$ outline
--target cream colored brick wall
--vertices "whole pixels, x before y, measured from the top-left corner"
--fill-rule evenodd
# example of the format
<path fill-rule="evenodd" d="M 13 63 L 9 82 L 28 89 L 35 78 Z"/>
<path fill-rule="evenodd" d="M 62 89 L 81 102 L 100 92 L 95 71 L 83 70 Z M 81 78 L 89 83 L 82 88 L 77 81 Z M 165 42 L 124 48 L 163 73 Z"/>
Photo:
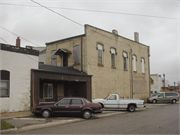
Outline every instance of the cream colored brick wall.
<path fill-rule="evenodd" d="M 103 98 L 113 93 L 118 94 L 122 97 L 127 98 L 132 97 L 132 84 L 134 93 L 133 98 L 140 98 L 144 96 L 149 96 L 149 51 L 149 47 L 133 41 L 113 34 L 109 32 L 87 25 L 86 24 L 85 31 L 85 36 L 83 36 L 83 70 L 87 72 L 89 75 L 93 75 L 92 78 L 92 99 L 99 98 Z M 67 49 L 72 52 L 72 53 L 69 57 L 69 66 L 73 65 L 73 46 L 77 45 L 81 45 L 81 37 L 76 37 L 68 40 L 57 42 L 55 44 L 47 45 L 47 63 L 51 65 L 51 52 L 53 49 L 57 50 L 58 48 L 62 48 Z M 98 65 L 98 55 L 97 44 L 100 43 L 104 46 L 103 57 L 103 67 Z M 111 57 L 110 48 L 112 47 L 116 48 L 117 53 L 116 58 L 116 69 L 111 68 Z M 135 54 L 137 57 L 137 73 L 133 73 L 133 85 L 132 82 L 132 65 L 131 48 L 132 50 L 132 54 Z M 123 64 L 123 51 L 126 51 L 128 53 L 127 66 L 127 71 L 124 71 Z M 145 58 L 145 74 L 142 74 L 141 57 Z M 75 68 L 81 70 L 81 65 L 75 67 Z M 60 58 L 58 58 L 58 62 L 60 62 Z"/>

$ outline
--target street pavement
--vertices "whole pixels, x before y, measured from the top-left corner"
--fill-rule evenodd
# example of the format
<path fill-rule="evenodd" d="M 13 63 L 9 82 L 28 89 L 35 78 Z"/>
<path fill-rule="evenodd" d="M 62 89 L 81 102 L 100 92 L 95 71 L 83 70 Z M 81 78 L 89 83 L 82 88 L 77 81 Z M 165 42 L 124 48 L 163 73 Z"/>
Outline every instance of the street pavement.
<path fill-rule="evenodd" d="M 74 122 L 75 122 L 86 120 L 80 117 L 56 117 L 44 118 L 35 116 L 34 114 L 29 111 L 26 111 L 22 112 L 4 113 L 1 114 L 1 119 L 2 119 L 15 126 L 15 128 L 6 130 L 1 130 L 1 133 L 9 133 L 17 131 L 23 131 L 35 129 L 47 127 L 63 124 Z M 101 117 L 105 117 L 118 114 L 127 113 L 129 112 L 125 110 L 115 109 L 105 109 L 104 108 L 103 113 L 93 115 L 92 119 L 100 118 Z M 148 109 L 160 106 L 166 105 L 168 104 L 146 104 L 146 108 L 137 108 L 136 111 L 140 111 L 146 109 Z"/>

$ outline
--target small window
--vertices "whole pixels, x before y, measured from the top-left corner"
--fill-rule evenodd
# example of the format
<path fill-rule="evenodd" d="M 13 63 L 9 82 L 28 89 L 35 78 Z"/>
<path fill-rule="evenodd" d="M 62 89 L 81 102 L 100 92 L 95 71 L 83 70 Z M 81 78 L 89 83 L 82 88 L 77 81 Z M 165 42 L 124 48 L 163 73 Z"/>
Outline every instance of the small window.
<path fill-rule="evenodd" d="M 161 95 L 160 93 L 158 97 L 164 97 L 164 93 L 161 93 Z"/>
<path fill-rule="evenodd" d="M 43 88 L 43 98 L 46 99 L 52 99 L 53 97 L 53 84 L 44 83 Z"/>
<path fill-rule="evenodd" d="M 136 55 L 133 55 L 133 71 L 137 71 L 136 68 L 136 62 L 137 60 Z"/>
<path fill-rule="evenodd" d="M 54 49 L 51 53 L 51 65 L 52 65 L 56 66 L 57 64 L 57 55 L 55 55 L 53 54 L 57 51 L 55 50 Z"/>
<path fill-rule="evenodd" d="M 83 103 L 81 99 L 72 99 L 72 101 L 71 105 L 83 105 Z"/>
<path fill-rule="evenodd" d="M 142 61 L 142 73 L 145 73 L 145 59 L 143 57 L 141 63 Z"/>
<path fill-rule="evenodd" d="M 98 45 L 98 63 L 99 65 L 103 65 L 103 46 L 99 44 Z"/>
<path fill-rule="evenodd" d="M 112 68 L 115 68 L 116 67 L 115 56 L 115 49 L 113 48 L 111 48 L 111 64 Z"/>
<path fill-rule="evenodd" d="M 5 70 L 1 70 L 0 72 L 1 76 L 0 81 L 0 97 L 9 97 L 10 96 L 10 92 L 9 92 L 10 90 L 9 86 L 10 88 L 10 72 Z"/>
<path fill-rule="evenodd" d="M 63 99 L 58 102 L 58 106 L 63 105 L 69 105 L 71 100 L 72 99 Z"/>
<path fill-rule="evenodd" d="M 124 66 L 124 70 L 127 70 L 127 53 L 125 52 L 123 52 L 123 58 Z"/>
<path fill-rule="evenodd" d="M 80 62 L 80 47 L 81 46 L 78 45 L 74 46 L 74 62 L 75 64 L 79 64 Z"/>

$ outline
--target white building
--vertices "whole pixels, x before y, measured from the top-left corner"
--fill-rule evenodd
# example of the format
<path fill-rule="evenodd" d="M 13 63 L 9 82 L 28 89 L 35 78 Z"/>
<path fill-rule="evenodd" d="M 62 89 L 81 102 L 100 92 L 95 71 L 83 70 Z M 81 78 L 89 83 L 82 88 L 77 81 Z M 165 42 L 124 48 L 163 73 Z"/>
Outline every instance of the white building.
<path fill-rule="evenodd" d="M 15 46 L 4 44 L 1 43 L 0 54 L 0 71 L 1 75 L 0 86 L 0 112 L 11 112 L 29 110 L 30 108 L 30 98 L 31 78 L 31 69 L 38 69 L 38 59 L 39 51 L 20 47 L 20 43 L 19 41 L 19 45 Z"/>
<path fill-rule="evenodd" d="M 161 77 L 161 75 L 155 74 L 151 74 L 150 77 L 151 77 L 153 81 L 151 83 L 151 93 L 155 93 L 160 92 L 162 86 L 163 88 L 164 86 L 164 78 Z M 168 87 L 169 83 L 169 81 L 165 80 L 165 87 Z"/>

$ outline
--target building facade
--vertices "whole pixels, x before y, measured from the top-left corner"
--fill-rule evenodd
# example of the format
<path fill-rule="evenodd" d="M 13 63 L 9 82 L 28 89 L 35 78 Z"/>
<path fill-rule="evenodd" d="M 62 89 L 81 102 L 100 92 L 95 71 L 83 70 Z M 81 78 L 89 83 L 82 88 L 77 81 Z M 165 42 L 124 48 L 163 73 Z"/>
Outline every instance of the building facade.
<path fill-rule="evenodd" d="M 113 30 L 112 33 L 89 25 L 85 25 L 85 34 L 51 42 L 46 43 L 46 63 L 51 65 L 67 67 L 72 66 L 80 71 L 85 72 L 89 75 L 92 75 L 92 99 L 99 98 L 104 98 L 110 94 L 114 93 L 118 94 L 123 98 L 140 98 L 145 96 L 149 96 L 150 92 L 150 84 L 149 53 L 149 46 L 144 45 L 139 42 L 138 33 L 135 33 L 135 41 L 120 36 L 116 30 Z"/>
<path fill-rule="evenodd" d="M 30 108 L 30 100 L 31 80 L 31 68 L 38 69 L 38 58 L 39 52 L 35 50 L 31 49 L 23 48 L 19 46 L 15 46 L 4 44 L 0 44 L 1 48 L 0 49 L 0 62 L 1 60 L 0 67 L 0 72 L 1 76 L 0 83 L 0 112 L 11 112 L 29 110 Z"/>

